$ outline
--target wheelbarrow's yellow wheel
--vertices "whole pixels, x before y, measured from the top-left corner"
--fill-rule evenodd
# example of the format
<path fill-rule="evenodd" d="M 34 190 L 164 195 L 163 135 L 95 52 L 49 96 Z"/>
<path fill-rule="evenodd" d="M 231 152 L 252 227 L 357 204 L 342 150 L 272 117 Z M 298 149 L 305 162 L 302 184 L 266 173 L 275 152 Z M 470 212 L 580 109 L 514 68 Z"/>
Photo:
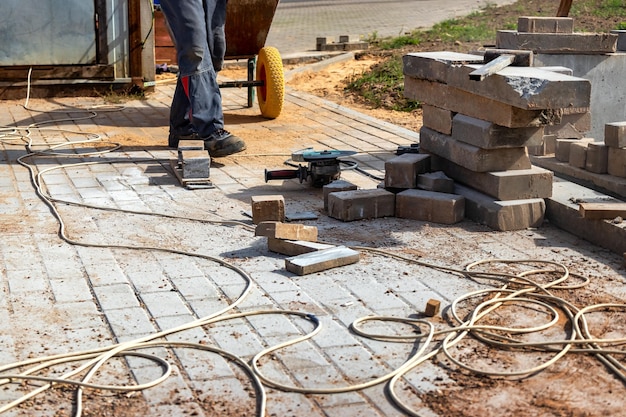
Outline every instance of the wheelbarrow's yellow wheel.
<path fill-rule="evenodd" d="M 282 110 L 284 99 L 284 77 L 282 60 L 277 49 L 273 47 L 264 47 L 258 52 L 256 71 L 256 77 L 258 81 L 263 81 L 263 86 L 257 87 L 257 97 L 262 116 L 272 119 L 278 117 Z"/>

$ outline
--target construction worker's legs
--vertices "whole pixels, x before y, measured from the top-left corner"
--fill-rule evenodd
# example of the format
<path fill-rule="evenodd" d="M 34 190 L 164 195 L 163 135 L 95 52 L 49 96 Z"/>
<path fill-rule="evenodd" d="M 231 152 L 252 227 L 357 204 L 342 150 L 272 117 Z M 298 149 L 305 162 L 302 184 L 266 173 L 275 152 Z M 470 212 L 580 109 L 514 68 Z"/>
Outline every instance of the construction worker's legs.
<path fill-rule="evenodd" d="M 216 39 L 206 31 L 213 20 L 213 16 L 207 16 L 206 12 L 212 10 L 216 13 L 225 15 L 226 0 L 161 0 L 160 3 L 172 33 L 176 47 L 179 70 L 178 80 L 172 103 L 170 114 L 170 143 L 177 142 L 177 138 L 195 133 L 200 137 L 208 137 L 213 133 L 224 128 L 221 97 L 208 41 L 209 37 Z"/>

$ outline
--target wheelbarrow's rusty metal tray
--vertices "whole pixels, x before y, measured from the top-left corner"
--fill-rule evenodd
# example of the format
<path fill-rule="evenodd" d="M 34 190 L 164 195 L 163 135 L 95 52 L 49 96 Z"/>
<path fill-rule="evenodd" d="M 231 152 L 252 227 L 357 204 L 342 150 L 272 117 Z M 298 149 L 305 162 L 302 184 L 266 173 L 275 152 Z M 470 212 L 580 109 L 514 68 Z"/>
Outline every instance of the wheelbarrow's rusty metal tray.
<path fill-rule="evenodd" d="M 226 59 L 239 59 L 248 58 L 257 55 L 264 46 L 272 23 L 279 0 L 228 0 L 225 29 L 227 42 L 226 53 Z"/>
<path fill-rule="evenodd" d="M 282 60 L 277 49 L 273 47 L 266 47 L 265 44 L 279 0 L 228 0 L 227 6 L 225 27 L 226 43 L 226 59 L 230 60 L 247 59 L 247 80 L 223 82 L 219 84 L 220 88 L 231 87 L 247 87 L 248 93 L 248 107 L 252 107 L 256 88 L 260 110 L 263 116 L 270 118 L 277 118 L 282 109 L 284 98 L 284 78 Z"/>

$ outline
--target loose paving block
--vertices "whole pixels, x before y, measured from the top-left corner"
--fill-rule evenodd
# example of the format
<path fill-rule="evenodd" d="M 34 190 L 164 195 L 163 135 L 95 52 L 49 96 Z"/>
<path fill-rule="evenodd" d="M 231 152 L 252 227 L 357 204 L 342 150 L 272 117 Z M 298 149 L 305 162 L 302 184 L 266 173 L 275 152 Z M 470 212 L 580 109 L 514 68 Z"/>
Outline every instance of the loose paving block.
<path fill-rule="evenodd" d="M 518 49 L 531 50 L 536 53 L 555 54 L 601 54 L 612 53 L 616 51 L 618 36 L 615 34 L 591 33 L 551 34 L 553 33 L 526 33 L 508 30 L 498 30 L 496 36 L 496 47 L 502 49 Z"/>
<path fill-rule="evenodd" d="M 588 145 L 589 144 L 585 142 L 579 141 L 570 145 L 569 162 L 571 166 L 579 168 L 584 169 L 586 165 L 586 156 Z"/>
<path fill-rule="evenodd" d="M 177 147 L 178 161 L 181 162 L 183 161 L 183 157 L 182 152 L 185 151 L 200 151 L 204 150 L 204 142 L 201 140 L 180 140 Z"/>
<path fill-rule="evenodd" d="M 347 191 L 331 193 L 328 198 L 328 216 L 344 221 L 349 221 L 394 216 L 395 212 L 395 194 L 383 189 L 374 189 L 372 190 L 361 190 Z"/>
<path fill-rule="evenodd" d="M 464 217 L 465 203 L 465 198 L 458 195 L 413 189 L 409 189 L 397 194 L 396 199 L 396 217 L 410 219 L 433 222 L 443 224 L 453 224 L 462 221 Z"/>
<path fill-rule="evenodd" d="M 605 124 L 605 129 L 604 142 L 607 146 L 615 148 L 626 148 L 626 121 L 622 122 L 609 123 Z"/>
<path fill-rule="evenodd" d="M 557 139 L 556 144 L 555 155 L 556 159 L 562 162 L 569 162 L 570 153 L 571 145 L 577 143 L 587 143 L 593 142 L 593 138 L 583 138 L 581 139 Z"/>
<path fill-rule="evenodd" d="M 603 174 L 607 173 L 608 161 L 608 148 L 605 144 L 598 142 L 593 142 L 588 144 L 586 158 L 586 164 L 585 169 L 590 172 L 598 174 Z"/>
<path fill-rule="evenodd" d="M 555 152 L 556 146 L 556 135 L 543 135 L 542 143 L 540 145 L 527 147 L 529 155 L 542 156 L 556 153 Z"/>
<path fill-rule="evenodd" d="M 424 126 L 441 133 L 450 135 L 452 132 L 452 123 L 455 113 L 449 110 L 426 104 L 422 104 L 422 116 L 423 126 Z"/>
<path fill-rule="evenodd" d="M 404 65 L 410 67 L 404 71 L 406 85 L 406 77 L 413 78 L 422 78 L 434 81 L 438 81 L 467 92 L 502 103 L 528 110 L 545 109 L 557 109 L 575 107 L 590 107 L 591 85 L 589 80 L 571 76 L 552 71 L 544 71 L 541 67 L 519 66 L 508 66 L 477 82 L 470 78 L 470 73 L 481 68 L 484 64 L 480 62 L 461 64 L 451 61 L 445 64 L 445 58 L 451 53 L 445 51 L 441 52 L 413 53 L 404 56 Z M 442 68 L 443 76 L 435 74 L 431 71 L 423 71 L 419 75 L 415 75 L 419 71 L 411 71 L 415 68 L 428 68 L 430 67 Z M 421 77 L 424 75 L 434 75 L 430 77 Z M 440 54 L 444 59 L 437 59 Z M 528 49 L 526 48 L 509 48 L 513 49 Z M 429 104 L 438 105 L 425 100 Z M 445 106 L 438 107 L 449 108 Z"/>
<path fill-rule="evenodd" d="M 265 236 L 269 238 L 292 240 L 302 240 L 314 242 L 317 240 L 318 234 L 318 229 L 314 226 L 308 226 L 300 224 L 286 223 L 271 221 L 265 221 L 258 224 L 255 230 L 255 236 Z"/>
<path fill-rule="evenodd" d="M 429 299 L 426 305 L 426 306 L 424 314 L 429 317 L 434 317 L 438 315 L 440 311 L 440 306 L 441 304 L 439 300 L 431 299 Z"/>
<path fill-rule="evenodd" d="M 557 178 L 554 184 L 554 193 L 552 197 L 546 200 L 546 216 L 550 223 L 583 239 L 621 255 L 626 251 L 626 222 L 614 223 L 610 220 L 590 220 L 581 216 L 579 210 L 579 204 L 573 201 L 607 203 L 612 201 L 620 203 L 622 202 L 597 191 Z"/>
<path fill-rule="evenodd" d="M 514 148 L 482 149 L 472 145 L 455 140 L 451 137 L 431 130 L 427 128 L 422 127 L 420 131 L 420 147 L 421 151 L 435 154 L 446 159 L 475 172 L 503 171 L 507 170 L 524 169 L 529 169 L 531 166 L 530 160 L 524 147 Z"/>
<path fill-rule="evenodd" d="M 607 173 L 617 177 L 626 178 L 626 148 L 617 148 L 609 147 L 608 150 L 607 169 Z"/>
<path fill-rule="evenodd" d="M 446 108 L 454 112 L 489 121 L 498 125 L 517 128 L 521 127 L 540 126 L 560 123 L 562 114 L 558 111 L 551 109 L 545 110 L 527 110 L 504 103 L 437 82 L 405 76 L 404 81 L 405 97 L 442 108 Z"/>
<path fill-rule="evenodd" d="M 359 261 L 360 256 L 359 252 L 343 246 L 321 250 L 304 254 L 294 257 L 286 258 L 285 263 L 286 269 L 291 272 L 301 276 L 355 263 Z"/>
<path fill-rule="evenodd" d="M 465 197 L 466 201 L 465 206 L 465 216 L 470 219 L 478 223 L 487 225 L 495 230 L 504 231 L 522 230 L 531 227 L 539 227 L 543 222 L 546 207 L 544 199 L 527 199 L 521 200 L 499 201 L 470 188 L 458 184 L 454 187 L 456 193 Z"/>
<path fill-rule="evenodd" d="M 285 203 L 283 195 L 266 195 L 264 196 L 252 196 L 251 199 L 252 213 L 253 223 L 258 224 L 264 221 L 276 221 L 283 222 L 285 219 Z"/>
<path fill-rule="evenodd" d="M 418 180 L 417 184 L 418 188 L 429 191 L 439 192 L 446 193 L 453 193 L 454 189 L 454 180 L 448 177 L 444 172 L 440 171 L 421 174 L 418 175 Z"/>
<path fill-rule="evenodd" d="M 329 194 L 335 192 L 355 190 L 359 187 L 347 181 L 341 180 L 337 180 L 323 186 L 323 190 L 324 210 L 328 212 L 328 198 Z"/>
<path fill-rule="evenodd" d="M 517 32 L 536 33 L 573 33 L 573 18 L 565 17 L 547 17 L 527 16 L 523 16 L 518 18 Z"/>
<path fill-rule="evenodd" d="M 437 162 L 444 172 L 456 181 L 466 185 L 482 193 L 492 197 L 498 200 L 515 200 L 550 197 L 552 193 L 552 185 L 554 174 L 550 170 L 534 166 L 528 169 L 478 173 L 480 172 L 473 172 L 450 161 L 439 158 Z"/>
<path fill-rule="evenodd" d="M 333 245 L 300 240 L 296 241 L 290 240 L 279 239 L 268 237 L 268 249 L 273 252 L 289 256 L 295 256 L 320 250 L 333 248 Z"/>
<path fill-rule="evenodd" d="M 452 137 L 456 140 L 473 145 L 480 148 L 487 149 L 492 149 L 512 147 L 537 146 L 542 144 L 543 137 L 543 127 L 510 128 L 497 125 L 493 123 L 461 114 L 454 115 L 452 126 Z"/>
<path fill-rule="evenodd" d="M 396 188 L 415 188 L 417 185 L 417 175 L 423 173 L 430 171 L 430 156 L 425 154 L 413 153 L 406 153 L 389 159 L 385 163 L 385 187 Z"/>
<path fill-rule="evenodd" d="M 210 157 L 207 150 L 187 150 L 181 152 L 182 162 L 182 174 L 184 179 L 208 179 L 210 171 Z"/>

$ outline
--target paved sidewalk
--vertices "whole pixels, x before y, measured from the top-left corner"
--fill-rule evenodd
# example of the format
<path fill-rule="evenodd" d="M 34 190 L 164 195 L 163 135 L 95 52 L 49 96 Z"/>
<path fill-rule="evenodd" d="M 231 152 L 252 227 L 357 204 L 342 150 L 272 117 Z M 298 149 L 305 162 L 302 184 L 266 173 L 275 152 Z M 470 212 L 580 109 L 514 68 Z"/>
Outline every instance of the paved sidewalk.
<path fill-rule="evenodd" d="M 538 230 L 498 233 L 468 221 L 450 227 L 391 218 L 345 224 L 324 216 L 321 192 L 295 180 L 264 183 L 263 168 L 283 168 L 281 162 L 296 147 L 358 150 L 355 160 L 372 176 L 383 176 L 384 162 L 398 146 L 415 142 L 416 134 L 303 93 L 288 91 L 283 115 L 273 121 L 261 118 L 256 107 L 246 109 L 244 90 L 228 89 L 223 91 L 228 128 L 247 139 L 250 148 L 242 155 L 214 161 L 210 174 L 216 189 L 194 190 L 183 189 L 171 173 L 169 162 L 176 153 L 166 148 L 166 123 L 173 86 L 163 83 L 147 101 L 128 101 L 120 111 L 97 107 L 95 118 L 77 120 L 85 112 L 67 111 L 67 107 L 100 105 L 99 100 L 75 98 L 31 101 L 29 111 L 16 102 L 0 102 L 0 125 L 25 126 L 38 122 L 64 131 L 29 129 L 34 149 L 45 150 L 53 143 L 82 140 L 88 132 L 125 144 L 121 149 L 97 156 L 81 156 L 62 147 L 56 155 L 42 155 L 24 160 L 40 173 L 43 190 L 58 201 L 53 204 L 72 243 L 59 238 L 59 224 L 50 208 L 36 194 L 29 172 L 15 160 L 26 154 L 22 141 L 3 137 L 0 170 L 1 226 L 0 270 L 0 365 L 52 354 L 81 351 L 139 339 L 226 310 L 236 302 L 230 313 L 270 309 L 275 313 L 220 321 L 167 336 L 167 340 L 200 343 L 193 349 L 157 346 L 148 350 L 172 364 L 172 374 L 162 383 L 140 393 L 86 397 L 85 406 L 93 415 L 180 416 L 253 416 L 256 397 L 249 378 L 222 356 L 197 349 L 203 346 L 216 346 L 247 361 L 264 348 L 312 330 L 312 323 L 285 311 L 315 314 L 323 329 L 314 339 L 283 350 L 274 360 L 262 360 L 265 375 L 287 385 L 301 385 L 309 388 L 338 387 L 371 380 L 401 365 L 413 351 L 413 343 L 387 343 L 360 337 L 349 331 L 353 320 L 370 315 L 405 317 L 421 313 L 428 299 L 440 299 L 445 309 L 457 296 L 485 286 L 445 272 L 363 252 L 360 263 L 300 278 L 284 271 L 284 257 L 267 251 L 264 239 L 253 236 L 250 219 L 245 215 L 251 194 L 284 194 L 288 212 L 314 211 L 320 218 L 304 222 L 319 227 L 320 239 L 338 244 L 382 247 L 429 262 L 459 268 L 473 260 L 496 257 L 513 259 L 536 258 L 560 261 L 580 272 L 602 278 L 591 285 L 596 294 L 626 297 L 621 259 L 548 225 Z M 386 397 L 383 383 L 354 393 L 307 395 L 268 388 L 267 416 L 404 416 Z M 163 370 L 146 359 L 128 356 L 127 361 L 114 361 L 96 379 L 101 383 L 146 382 L 158 377 Z M 425 393 L 450 379 L 438 364 L 427 362 L 407 380 L 410 388 L 402 390 L 404 400 L 425 416 L 437 416 L 412 392 Z M 71 407 L 71 398 L 49 394 L 5 415 L 52 416 Z M 364 188 L 375 188 L 378 180 L 349 170 L 342 176 Z M 16 397 L 21 387 L 0 390 L 0 407 Z M 278 142 L 271 144 L 254 142 L 268 133 Z M 92 144 L 74 145 L 77 154 L 92 150 Z M 225 220 L 242 222 L 238 225 L 211 222 Z M 227 261 L 246 274 L 220 264 Z M 85 203 L 94 207 L 72 205 L 67 202 Z M 386 331 L 388 326 L 377 326 L 373 330 Z M 285 143 L 276 156 L 277 144 Z M 105 143 L 94 147 L 106 151 Z"/>
<path fill-rule="evenodd" d="M 511 4 L 515 0 L 497 0 L 493 1 L 473 0 L 330 0 L 283 1 L 279 2 L 265 45 L 276 47 L 284 57 L 316 50 L 316 37 L 333 37 L 337 38 L 341 35 L 359 36 L 363 38 L 399 36 L 418 28 L 428 28 L 439 22 L 453 18 L 461 17 L 490 5 L 500 5 Z"/>

